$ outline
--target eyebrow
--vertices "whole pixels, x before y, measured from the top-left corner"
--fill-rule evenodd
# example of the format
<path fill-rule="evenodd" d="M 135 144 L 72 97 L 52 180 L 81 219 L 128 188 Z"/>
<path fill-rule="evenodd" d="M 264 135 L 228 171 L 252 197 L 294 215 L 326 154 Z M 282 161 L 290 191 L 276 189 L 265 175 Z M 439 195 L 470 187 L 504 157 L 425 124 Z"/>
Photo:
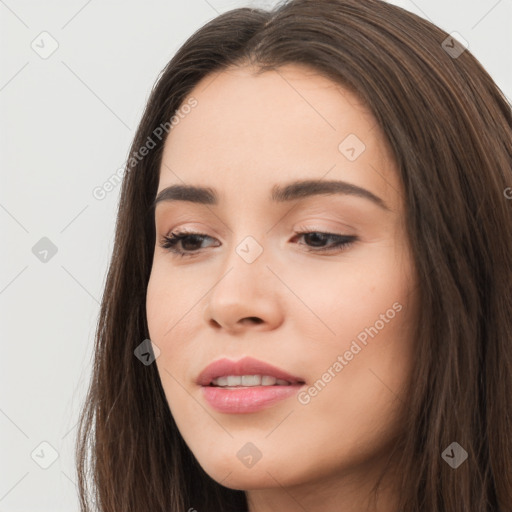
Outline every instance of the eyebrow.
<path fill-rule="evenodd" d="M 343 181 L 331 180 L 302 180 L 280 185 L 276 185 L 272 188 L 272 192 L 270 198 L 273 202 L 286 202 L 305 198 L 318 195 L 324 195 L 337 194 L 357 196 L 371 201 L 383 209 L 391 212 L 391 210 L 382 199 L 366 189 Z M 219 204 L 219 197 L 215 189 L 196 185 L 172 185 L 160 191 L 153 202 L 153 209 L 159 202 L 180 201 L 185 201 L 207 205 L 215 205 Z"/>

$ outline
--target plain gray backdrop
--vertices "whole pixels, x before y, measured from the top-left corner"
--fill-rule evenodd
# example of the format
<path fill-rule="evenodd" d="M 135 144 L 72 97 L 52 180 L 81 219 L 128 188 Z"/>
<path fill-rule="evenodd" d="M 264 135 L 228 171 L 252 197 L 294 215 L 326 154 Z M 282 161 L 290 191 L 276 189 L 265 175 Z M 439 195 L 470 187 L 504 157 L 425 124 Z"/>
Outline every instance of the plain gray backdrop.
<path fill-rule="evenodd" d="M 198 28 L 221 12 L 241 6 L 272 6 L 274 2 L 211 0 L 167 1 L 101 0 L 46 1 L 0 0 L 1 67 L 0 74 L 1 173 L 0 220 L 2 231 L 0 278 L 1 327 L 0 466 L 0 512 L 54 512 L 78 510 L 74 456 L 77 415 L 90 378 L 93 337 L 113 238 L 119 186 L 98 200 L 92 193 L 124 166 L 131 142 L 148 96 L 157 76 L 182 43 Z M 392 2 L 430 20 L 448 32 L 459 33 L 507 96 L 512 98 L 512 0 L 406 0 Z"/>

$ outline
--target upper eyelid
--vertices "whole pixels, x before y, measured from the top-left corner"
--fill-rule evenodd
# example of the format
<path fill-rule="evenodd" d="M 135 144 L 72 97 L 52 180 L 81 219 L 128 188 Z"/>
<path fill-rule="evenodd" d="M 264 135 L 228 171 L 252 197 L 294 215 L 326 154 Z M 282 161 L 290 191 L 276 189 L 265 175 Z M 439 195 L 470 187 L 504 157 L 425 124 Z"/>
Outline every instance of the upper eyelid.
<path fill-rule="evenodd" d="M 310 227 L 300 226 L 297 228 L 292 230 L 294 235 L 295 234 L 322 233 L 322 234 L 338 236 L 356 236 L 350 233 L 342 233 L 337 229 L 332 229 L 324 227 L 323 228 L 312 226 Z M 183 228 L 174 228 L 166 232 L 163 236 L 172 236 L 172 234 L 179 236 L 184 236 L 188 235 L 192 236 L 195 235 L 208 238 L 218 238 L 220 235 L 211 235 L 200 229 L 196 230 L 193 228 L 189 228 L 185 227 Z"/>
<path fill-rule="evenodd" d="M 329 218 L 322 218 L 314 217 L 292 223 L 295 228 L 292 231 L 312 231 L 324 232 L 335 234 L 343 234 L 338 232 L 341 230 L 346 230 L 353 231 L 355 227 L 341 221 L 341 219 L 332 216 Z M 186 225 L 182 226 L 178 223 L 175 227 L 166 230 L 160 229 L 160 231 L 172 232 L 191 231 L 195 234 L 208 234 L 203 231 L 212 231 L 216 234 L 213 236 L 223 236 L 215 228 L 207 227 L 209 228 L 196 226 L 193 224 L 203 224 L 200 222 L 189 221 L 193 225 L 191 226 Z M 265 231 L 268 232 L 274 230 L 276 225 L 281 222 L 274 224 L 270 224 L 271 228 Z M 326 212 L 311 212 L 312 215 L 325 215 Z M 338 225 L 337 227 L 331 227 L 324 225 L 326 223 L 330 224 L 334 223 Z M 164 219 L 160 222 L 155 223 L 158 230 L 158 224 L 165 222 Z M 232 231 L 228 226 L 226 230 L 232 233 Z M 187 223 L 186 218 L 182 222 Z M 224 222 L 221 223 L 225 226 Z"/>

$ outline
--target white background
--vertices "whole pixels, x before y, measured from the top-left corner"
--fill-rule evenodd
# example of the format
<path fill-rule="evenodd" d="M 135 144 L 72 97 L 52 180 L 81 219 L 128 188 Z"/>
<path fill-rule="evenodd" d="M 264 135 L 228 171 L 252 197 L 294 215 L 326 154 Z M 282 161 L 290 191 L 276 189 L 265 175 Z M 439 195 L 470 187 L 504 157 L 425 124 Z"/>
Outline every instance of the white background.
<path fill-rule="evenodd" d="M 90 377 L 93 338 L 113 237 L 119 186 L 100 201 L 91 194 L 124 165 L 135 130 L 154 81 L 180 45 L 198 28 L 223 11 L 242 6 L 271 5 L 275 2 L 211 0 L 126 1 L 114 0 L 32 1 L 0 0 L 1 67 L 0 72 L 0 142 L 1 154 L 0 223 L 2 230 L 0 277 L 1 336 L 0 375 L 0 512 L 78 511 L 73 454 L 78 411 Z M 393 2 L 429 20 L 449 32 L 458 31 L 507 96 L 512 99 L 512 0 L 406 0 Z M 57 253 L 44 264 L 32 252 L 33 246 L 45 236 L 57 247 Z M 51 49 L 49 36 L 38 36 L 46 30 L 58 44 L 57 50 L 45 60 L 31 48 L 32 42 Z M 45 470 L 34 461 L 50 462 L 51 450 L 43 442 L 53 445 L 59 457 Z"/>

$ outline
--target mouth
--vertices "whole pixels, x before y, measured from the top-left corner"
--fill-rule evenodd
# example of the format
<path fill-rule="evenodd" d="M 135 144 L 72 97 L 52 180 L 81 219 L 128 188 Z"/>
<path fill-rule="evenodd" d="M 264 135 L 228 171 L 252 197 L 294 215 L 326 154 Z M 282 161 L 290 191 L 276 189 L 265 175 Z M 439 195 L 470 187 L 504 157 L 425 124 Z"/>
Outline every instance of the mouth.
<path fill-rule="evenodd" d="M 229 375 L 227 376 L 222 376 L 215 378 L 210 382 L 209 386 L 216 387 L 220 387 L 226 389 L 233 389 L 263 386 L 265 387 L 270 386 L 288 386 L 303 382 L 298 381 L 296 382 L 292 382 L 284 379 L 280 379 L 274 376 L 268 375 Z"/>
<path fill-rule="evenodd" d="M 234 387 L 279 386 L 286 386 L 300 384 L 304 384 L 305 380 L 300 377 L 292 375 L 284 370 L 259 360 L 249 357 L 245 357 L 237 361 L 224 358 L 215 361 L 206 367 L 199 375 L 195 381 L 202 386 L 211 386 L 227 388 Z"/>
<path fill-rule="evenodd" d="M 296 394 L 305 383 L 305 379 L 293 375 L 281 369 L 264 362 L 247 357 L 237 361 L 232 361 L 228 359 L 220 359 L 206 367 L 197 378 L 197 382 L 202 388 L 204 399 L 217 411 L 230 414 L 237 413 L 247 413 L 256 412 L 269 407 L 284 399 Z"/>

